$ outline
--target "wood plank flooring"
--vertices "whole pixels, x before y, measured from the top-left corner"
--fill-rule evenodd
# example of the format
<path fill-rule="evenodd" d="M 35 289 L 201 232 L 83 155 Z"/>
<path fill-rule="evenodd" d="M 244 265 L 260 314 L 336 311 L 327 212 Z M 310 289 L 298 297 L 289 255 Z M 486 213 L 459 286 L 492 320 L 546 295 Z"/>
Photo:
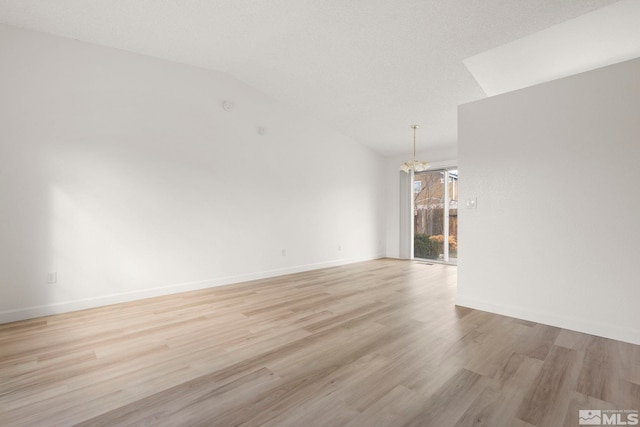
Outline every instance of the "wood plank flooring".
<path fill-rule="evenodd" d="M 144 300 L 89 310 L 0 325 L 0 426 L 109 426 L 144 425 L 195 426 L 537 426 L 578 426 L 578 409 L 617 409 L 640 410 L 640 346 L 455 306 L 456 267 L 385 259 Z"/>

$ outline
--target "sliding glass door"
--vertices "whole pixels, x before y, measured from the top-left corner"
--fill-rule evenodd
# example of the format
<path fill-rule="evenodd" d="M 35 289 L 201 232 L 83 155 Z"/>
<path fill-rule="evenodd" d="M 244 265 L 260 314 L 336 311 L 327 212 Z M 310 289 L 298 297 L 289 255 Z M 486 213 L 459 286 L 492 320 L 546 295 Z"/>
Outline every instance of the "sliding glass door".
<path fill-rule="evenodd" d="M 455 263 L 457 259 L 457 210 L 458 178 L 457 169 L 452 168 L 415 173 L 413 185 L 414 209 L 414 258 L 435 260 L 443 262 Z"/>

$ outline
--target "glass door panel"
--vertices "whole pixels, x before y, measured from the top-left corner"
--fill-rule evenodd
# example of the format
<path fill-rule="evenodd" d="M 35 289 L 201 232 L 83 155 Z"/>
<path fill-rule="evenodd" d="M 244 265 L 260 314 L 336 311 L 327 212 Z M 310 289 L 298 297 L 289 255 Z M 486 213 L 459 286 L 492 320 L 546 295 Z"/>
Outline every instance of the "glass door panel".
<path fill-rule="evenodd" d="M 455 263 L 457 259 L 458 223 L 458 173 L 457 169 L 448 170 L 448 175 L 449 189 L 448 194 L 449 198 L 448 207 L 448 229 L 449 233 L 448 240 L 449 244 L 448 257 L 448 261 Z"/>
<path fill-rule="evenodd" d="M 414 177 L 414 257 L 417 258 L 437 260 L 443 260 L 444 249 L 443 226 L 444 226 L 443 217 L 445 189 L 443 177 L 445 171 L 428 171 L 426 172 L 416 173 Z"/>
<path fill-rule="evenodd" d="M 457 230 L 458 226 L 457 217 L 458 183 L 457 169 L 447 169 L 415 173 L 413 190 L 414 204 L 414 258 L 425 259 L 456 263 L 457 258 Z"/>

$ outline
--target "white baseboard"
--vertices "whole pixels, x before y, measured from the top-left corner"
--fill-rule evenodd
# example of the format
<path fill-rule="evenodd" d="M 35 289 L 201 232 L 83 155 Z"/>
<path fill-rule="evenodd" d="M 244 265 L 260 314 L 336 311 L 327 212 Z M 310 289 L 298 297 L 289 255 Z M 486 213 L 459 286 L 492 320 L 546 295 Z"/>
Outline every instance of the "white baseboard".
<path fill-rule="evenodd" d="M 458 296 L 456 299 L 456 305 L 511 317 L 557 327 L 587 334 L 608 338 L 633 344 L 640 345 L 640 329 L 622 328 L 616 325 L 607 324 L 594 322 L 588 319 L 584 319 L 572 318 L 552 313 L 547 313 L 532 311 L 521 307 L 517 307 L 498 305 L 491 302 Z"/>
<path fill-rule="evenodd" d="M 325 262 L 309 264 L 245 274 L 218 278 L 202 281 L 182 283 L 161 287 L 114 294 L 82 299 L 1 311 L 0 312 L 0 324 L 57 314 L 110 305 L 125 302 L 189 291 L 203 289 L 225 285 L 279 276 L 313 270 L 349 264 L 376 259 L 383 258 L 382 253 L 369 257 L 360 257 L 345 259 L 339 259 Z"/>

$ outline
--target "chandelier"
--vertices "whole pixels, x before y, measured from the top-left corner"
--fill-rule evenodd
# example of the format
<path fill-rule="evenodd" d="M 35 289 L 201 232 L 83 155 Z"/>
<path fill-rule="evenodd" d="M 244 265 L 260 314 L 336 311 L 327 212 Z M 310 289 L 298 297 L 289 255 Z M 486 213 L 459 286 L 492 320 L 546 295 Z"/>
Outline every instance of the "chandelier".
<path fill-rule="evenodd" d="M 420 161 L 416 160 L 416 131 L 419 126 L 417 125 L 412 125 L 411 128 L 413 128 L 413 160 L 404 162 L 400 168 L 401 171 L 408 173 L 412 170 L 415 172 L 421 172 L 426 170 L 429 166 L 428 162 Z"/>

